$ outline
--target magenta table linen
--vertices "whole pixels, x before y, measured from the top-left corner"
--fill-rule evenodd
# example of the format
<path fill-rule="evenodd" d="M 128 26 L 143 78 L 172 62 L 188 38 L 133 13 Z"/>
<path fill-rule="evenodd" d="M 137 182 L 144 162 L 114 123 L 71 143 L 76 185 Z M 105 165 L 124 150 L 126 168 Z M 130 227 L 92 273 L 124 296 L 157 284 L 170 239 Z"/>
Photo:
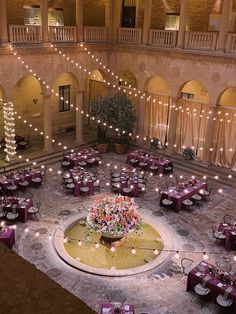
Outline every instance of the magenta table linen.
<path fill-rule="evenodd" d="M 230 251 L 234 248 L 236 240 L 236 230 L 234 230 L 232 225 L 230 224 L 225 223 L 221 223 L 219 226 L 218 230 L 223 232 L 224 233 L 226 237 L 225 244 L 225 250 L 229 252 Z"/>
<path fill-rule="evenodd" d="M 225 291 L 228 287 L 232 287 L 233 289 L 229 294 L 229 298 L 233 300 L 233 304 L 234 312 L 232 313 L 236 313 L 236 287 L 230 285 L 230 284 L 223 281 L 217 278 L 212 276 L 212 278 L 206 283 L 206 287 L 210 289 L 211 291 L 209 297 L 214 303 L 216 299 L 219 294 L 223 294 L 224 296 Z M 199 283 L 202 283 L 205 276 L 210 275 L 209 269 L 208 268 L 209 264 L 207 262 L 203 261 L 189 273 L 187 281 L 187 291 L 191 290 L 193 291 L 195 286 Z M 199 271 L 199 267 L 200 265 L 200 269 Z"/>
<path fill-rule="evenodd" d="M 74 195 L 77 196 L 88 195 L 90 196 L 94 194 L 94 186 L 93 181 L 88 181 L 85 186 L 80 180 L 79 182 L 75 182 L 75 186 Z M 88 192 L 84 193 L 79 189 L 82 187 L 87 187 L 89 188 Z"/>
<path fill-rule="evenodd" d="M 6 228 L 4 231 L 0 232 L 0 241 L 6 245 L 11 249 L 12 249 L 12 248 L 15 243 L 15 234 L 14 229 Z"/>
<path fill-rule="evenodd" d="M 172 191 L 167 190 L 162 192 L 161 194 L 160 201 L 160 206 L 163 199 L 169 199 L 173 201 L 173 205 L 176 212 L 178 212 L 181 210 L 182 206 L 182 202 L 186 199 L 189 199 L 193 196 L 192 195 L 196 194 L 202 189 L 207 189 L 207 183 L 202 181 L 198 181 L 194 186 L 186 188 L 185 190 L 189 191 L 186 194 L 184 191 L 178 192 L 176 190 L 172 189 Z"/>
<path fill-rule="evenodd" d="M 116 313 L 114 311 L 114 305 L 112 304 L 101 304 L 101 314 L 112 314 Z M 128 305 L 124 305 L 123 304 L 121 313 L 124 314 L 135 314 L 134 307 L 133 305 L 130 305 L 126 304 Z M 109 311 L 109 312 L 106 311 L 110 310 Z"/>
<path fill-rule="evenodd" d="M 78 165 L 80 162 L 90 160 L 88 159 L 98 158 L 96 157 L 101 158 L 101 154 L 98 152 L 94 150 L 91 150 L 91 152 L 82 151 L 79 153 L 72 153 L 64 156 L 63 160 L 71 162 L 73 165 L 74 166 Z"/>
<path fill-rule="evenodd" d="M 133 158 L 138 160 L 138 162 L 145 162 L 148 164 L 148 168 L 150 168 L 151 165 L 154 165 L 158 167 L 158 174 L 163 174 L 165 165 L 171 166 L 173 169 L 173 162 L 169 160 L 165 159 L 164 160 L 160 159 L 153 158 L 152 156 L 146 156 L 147 154 L 142 153 L 139 151 L 135 151 L 127 154 L 127 163 L 131 165 L 130 160 L 133 159 Z"/>
<path fill-rule="evenodd" d="M 17 213 L 19 214 L 18 219 L 23 222 L 27 222 L 28 220 L 28 209 L 33 206 L 33 202 L 32 199 L 27 199 L 21 204 L 17 203 L 16 210 Z M 13 205 L 16 205 L 12 203 L 7 203 L 5 204 L 4 205 L 4 210 L 11 213 Z"/>

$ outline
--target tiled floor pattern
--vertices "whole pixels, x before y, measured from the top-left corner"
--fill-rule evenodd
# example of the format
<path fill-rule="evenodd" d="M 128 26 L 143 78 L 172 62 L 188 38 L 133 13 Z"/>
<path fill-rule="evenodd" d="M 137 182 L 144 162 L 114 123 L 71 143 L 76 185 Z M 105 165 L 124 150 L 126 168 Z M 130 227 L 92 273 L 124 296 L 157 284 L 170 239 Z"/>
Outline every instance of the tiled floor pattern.
<path fill-rule="evenodd" d="M 221 221 L 223 216 L 227 213 L 236 214 L 236 197 L 235 190 L 225 187 L 221 187 L 219 181 L 210 182 L 208 186 L 212 187 L 211 201 L 206 205 L 194 208 L 193 212 L 181 211 L 179 214 L 159 207 L 159 194 L 155 191 L 156 187 L 164 185 L 171 178 L 154 176 L 149 178 L 147 192 L 135 201 L 140 205 L 141 211 L 148 213 L 153 220 L 158 220 L 168 225 L 174 235 L 177 249 L 189 251 L 181 254 L 178 261 L 173 255 L 160 266 L 151 271 L 133 276 L 118 278 L 101 277 L 85 273 L 72 268 L 63 262 L 56 254 L 48 236 L 60 222 L 71 214 L 79 211 L 85 213 L 89 203 L 92 201 L 92 197 L 77 198 L 64 194 L 60 177 L 55 171 L 48 174 L 47 179 L 39 189 L 30 189 L 34 196 L 34 202 L 39 201 L 43 203 L 41 210 L 42 217 L 39 222 L 31 220 L 24 224 L 17 224 L 17 234 L 15 251 L 72 293 L 79 297 L 93 308 L 99 312 L 99 304 L 105 302 L 108 294 L 114 290 L 119 290 L 126 298 L 128 303 L 135 305 L 136 313 L 161 314 L 172 314 L 213 313 L 214 303 L 206 303 L 202 309 L 201 304 L 197 297 L 191 302 L 192 294 L 186 291 L 186 277 L 181 277 L 180 259 L 185 256 L 194 259 L 195 264 L 202 260 L 202 253 L 193 253 L 199 251 L 209 251 L 222 252 L 222 255 L 209 255 L 209 261 L 214 263 L 216 259 L 220 260 L 224 257 L 229 260 L 236 272 L 236 265 L 233 260 L 233 255 L 227 254 L 222 245 L 211 241 L 211 226 Z M 101 192 L 110 192 L 110 188 L 106 184 L 110 178 L 107 162 L 124 167 L 126 155 L 109 154 L 103 156 L 103 161 L 99 168 L 101 183 Z M 222 195 L 217 192 L 219 187 L 223 188 Z M 57 163 L 52 166 L 59 169 L 61 164 Z M 184 173 L 184 177 L 188 178 L 192 173 Z M 30 230 L 27 234 L 24 230 L 28 226 Z M 174 171 L 174 175 L 180 175 L 179 171 Z M 34 235 L 38 230 L 40 237 Z M 217 308 L 216 313 L 220 313 Z"/>

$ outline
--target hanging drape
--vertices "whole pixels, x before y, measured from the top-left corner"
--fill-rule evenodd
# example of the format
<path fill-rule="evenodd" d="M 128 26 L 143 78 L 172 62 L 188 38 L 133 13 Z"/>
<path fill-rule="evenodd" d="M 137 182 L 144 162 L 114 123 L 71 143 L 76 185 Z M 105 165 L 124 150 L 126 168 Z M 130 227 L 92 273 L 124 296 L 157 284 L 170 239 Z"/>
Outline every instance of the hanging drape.
<path fill-rule="evenodd" d="M 178 111 L 176 131 L 176 141 L 175 139 L 176 148 L 175 149 L 177 153 L 182 153 L 184 147 L 189 146 L 193 148 L 197 156 L 201 159 L 203 156 L 204 145 L 206 136 L 207 126 L 208 121 L 207 117 L 209 109 L 209 106 L 206 104 L 199 103 L 188 100 L 183 99 L 179 99 L 178 104 L 179 108 Z"/>
<path fill-rule="evenodd" d="M 214 164 L 230 168 L 236 171 L 236 108 L 229 109 L 227 108 L 221 108 L 220 110 L 221 114 L 217 114 L 217 118 L 214 133 L 213 145 L 212 162 Z"/>
<path fill-rule="evenodd" d="M 150 95 L 146 98 L 145 107 L 145 109 L 144 134 L 150 138 L 155 137 L 159 139 L 162 145 L 164 145 L 166 141 L 167 134 L 168 124 L 169 109 L 171 104 L 171 98 L 168 96 L 164 96 L 152 94 L 148 94 Z"/>
<path fill-rule="evenodd" d="M 100 97 L 106 96 L 107 94 L 106 86 L 104 82 L 97 81 L 95 80 L 91 80 L 90 78 L 89 83 L 89 110 L 90 108 L 90 104 L 93 99 Z"/>

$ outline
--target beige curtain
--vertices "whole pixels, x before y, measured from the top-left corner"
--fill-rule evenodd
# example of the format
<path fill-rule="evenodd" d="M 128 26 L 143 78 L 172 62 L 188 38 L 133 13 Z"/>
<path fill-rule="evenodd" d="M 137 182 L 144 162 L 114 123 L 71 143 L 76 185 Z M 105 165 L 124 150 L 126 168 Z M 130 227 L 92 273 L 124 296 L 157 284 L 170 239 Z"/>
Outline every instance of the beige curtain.
<path fill-rule="evenodd" d="M 94 80 L 89 80 L 89 111 L 90 109 L 90 104 L 92 100 L 98 97 L 102 97 L 107 95 L 107 92 L 105 83 L 103 82 L 98 81 Z"/>
<path fill-rule="evenodd" d="M 146 98 L 145 107 L 145 111 L 144 134 L 149 137 L 155 137 L 159 139 L 163 145 L 165 144 L 167 132 L 168 122 L 169 109 L 171 104 L 171 99 L 167 96 L 163 96 L 159 95 L 149 94 L 149 97 Z"/>
<path fill-rule="evenodd" d="M 184 146 L 188 146 L 193 147 L 198 157 L 201 158 L 203 157 L 203 151 L 207 128 L 207 120 L 208 122 L 207 115 L 209 110 L 209 106 L 207 104 L 203 104 L 183 99 L 179 99 L 178 105 L 179 105 L 177 120 L 176 135 L 176 147 L 175 149 L 177 153 L 182 153 Z"/>
<path fill-rule="evenodd" d="M 236 172 L 236 109 L 221 108 L 221 114 L 217 114 L 216 127 L 215 125 L 213 145 L 212 162 L 217 165 L 226 167 L 230 168 Z"/>

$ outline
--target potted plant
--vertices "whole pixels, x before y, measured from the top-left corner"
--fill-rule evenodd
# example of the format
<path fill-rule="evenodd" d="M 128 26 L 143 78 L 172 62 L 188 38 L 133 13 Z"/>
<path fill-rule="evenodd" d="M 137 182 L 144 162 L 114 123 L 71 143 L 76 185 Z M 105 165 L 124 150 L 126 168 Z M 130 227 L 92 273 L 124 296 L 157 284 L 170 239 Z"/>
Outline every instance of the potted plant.
<path fill-rule="evenodd" d="M 186 147 L 183 151 L 184 158 L 190 160 L 195 158 L 195 153 L 192 148 L 188 146 L 189 147 Z"/>
<path fill-rule="evenodd" d="M 116 131 L 118 135 L 114 142 L 115 149 L 117 153 L 122 153 L 126 152 L 128 145 L 129 139 L 128 135 L 133 132 L 135 125 L 136 119 L 135 106 L 132 101 L 127 95 L 122 92 L 118 92 L 118 93 L 99 98 L 93 100 L 91 104 L 91 115 L 93 115 L 99 123 L 98 124 L 98 130 L 103 135 L 101 137 L 104 141 L 107 136 L 107 131 L 110 130 Z"/>

